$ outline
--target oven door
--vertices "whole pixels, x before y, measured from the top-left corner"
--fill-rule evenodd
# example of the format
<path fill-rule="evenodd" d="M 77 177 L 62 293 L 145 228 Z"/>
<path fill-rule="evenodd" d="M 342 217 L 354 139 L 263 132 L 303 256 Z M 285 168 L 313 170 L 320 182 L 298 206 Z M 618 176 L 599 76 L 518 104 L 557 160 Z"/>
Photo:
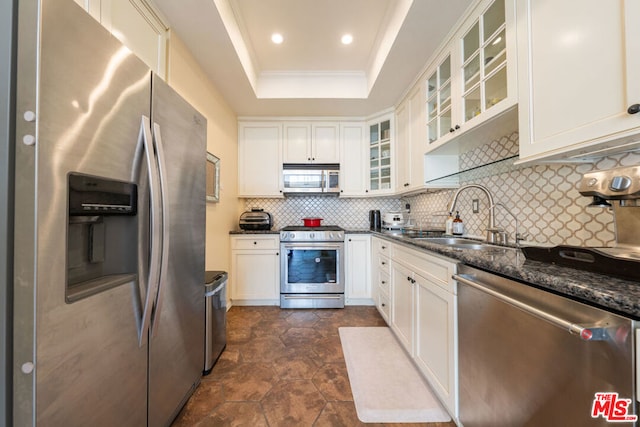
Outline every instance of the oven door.
<path fill-rule="evenodd" d="M 286 294 L 344 293 L 344 242 L 338 242 L 282 242 L 280 254 L 281 268 L 281 293 Z"/>

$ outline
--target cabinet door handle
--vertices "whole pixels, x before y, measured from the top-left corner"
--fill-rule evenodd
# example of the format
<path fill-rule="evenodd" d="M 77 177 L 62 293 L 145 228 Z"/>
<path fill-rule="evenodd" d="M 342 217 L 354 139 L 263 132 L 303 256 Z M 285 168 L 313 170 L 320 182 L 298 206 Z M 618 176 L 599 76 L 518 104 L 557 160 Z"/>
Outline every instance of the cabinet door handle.
<path fill-rule="evenodd" d="M 459 125 L 455 125 L 455 130 L 461 129 L 460 128 L 460 126 Z"/>
<path fill-rule="evenodd" d="M 454 128 L 450 128 L 449 131 L 451 133 L 453 133 L 455 131 Z"/>
<path fill-rule="evenodd" d="M 627 111 L 630 114 L 635 114 L 639 112 L 640 112 L 640 104 L 634 104 L 630 106 L 629 107 Z"/>
<path fill-rule="evenodd" d="M 411 277 L 407 277 L 407 280 L 410 281 L 411 281 Z"/>

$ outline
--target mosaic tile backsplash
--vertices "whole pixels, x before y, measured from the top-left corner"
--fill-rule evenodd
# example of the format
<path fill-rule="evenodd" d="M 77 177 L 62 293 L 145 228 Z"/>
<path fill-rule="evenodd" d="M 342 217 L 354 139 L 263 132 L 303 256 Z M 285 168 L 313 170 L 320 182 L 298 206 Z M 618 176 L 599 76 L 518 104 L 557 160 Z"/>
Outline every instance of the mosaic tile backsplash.
<path fill-rule="evenodd" d="M 303 226 L 302 218 L 309 217 L 316 217 L 323 218 L 322 225 L 337 225 L 347 229 L 369 229 L 369 210 L 391 211 L 400 209 L 400 200 L 396 198 L 378 198 L 354 199 L 325 196 L 296 196 L 283 199 L 246 199 L 246 208 L 259 207 L 272 214 L 273 220 L 273 229 L 278 229 L 287 226 Z"/>
<path fill-rule="evenodd" d="M 505 205 L 496 207 L 496 225 L 505 228 L 513 243 L 517 224 L 513 217 L 517 218 L 518 232 L 525 235 L 526 241 L 549 245 L 608 246 L 615 241 L 613 215 L 610 209 L 586 207 L 592 200 L 579 194 L 575 187 L 584 172 L 640 164 L 640 153 L 626 153 L 603 158 L 594 163 L 537 165 L 528 167 L 513 167 L 508 170 L 496 167 L 495 173 L 485 173 L 483 177 L 461 178 L 460 185 L 472 183 L 481 184 L 490 190 L 496 203 Z M 418 224 L 427 227 L 444 226 L 447 206 L 456 190 L 443 190 L 410 197 L 353 199 L 321 197 L 295 197 L 283 199 L 246 199 L 246 208 L 260 207 L 273 214 L 275 229 L 290 225 L 302 225 L 302 218 L 311 216 L 324 218 L 323 225 L 338 225 L 348 229 L 368 228 L 368 211 L 374 209 L 383 211 L 399 210 L 409 203 L 411 207 L 410 216 Z M 474 188 L 461 192 L 456 208 L 465 224 L 465 234 L 484 237 L 488 218 L 488 202 L 484 193 Z M 518 151 L 518 132 L 481 146 L 460 156 L 460 168 L 466 169 L 516 155 Z M 472 201 L 478 199 L 479 213 L 472 213 Z"/>

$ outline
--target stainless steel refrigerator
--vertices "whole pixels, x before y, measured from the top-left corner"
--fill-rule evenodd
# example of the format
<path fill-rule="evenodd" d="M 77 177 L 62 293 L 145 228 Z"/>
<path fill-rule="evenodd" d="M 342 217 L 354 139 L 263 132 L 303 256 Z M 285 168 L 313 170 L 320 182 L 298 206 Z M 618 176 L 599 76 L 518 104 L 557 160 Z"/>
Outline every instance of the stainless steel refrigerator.
<path fill-rule="evenodd" d="M 89 426 L 168 426 L 200 381 L 204 360 L 204 286 L 206 119 L 71 0 L 19 1 L 17 57 L 14 268 L 13 407 L 14 425 Z"/>

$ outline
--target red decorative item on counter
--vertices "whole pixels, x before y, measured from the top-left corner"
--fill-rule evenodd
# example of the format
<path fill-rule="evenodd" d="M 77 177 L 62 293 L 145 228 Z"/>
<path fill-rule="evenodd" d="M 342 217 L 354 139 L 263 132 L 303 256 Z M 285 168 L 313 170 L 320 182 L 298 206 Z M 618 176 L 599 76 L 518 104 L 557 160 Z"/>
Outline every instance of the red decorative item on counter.
<path fill-rule="evenodd" d="M 304 226 L 307 227 L 319 227 L 321 224 L 322 218 L 303 218 Z"/>

